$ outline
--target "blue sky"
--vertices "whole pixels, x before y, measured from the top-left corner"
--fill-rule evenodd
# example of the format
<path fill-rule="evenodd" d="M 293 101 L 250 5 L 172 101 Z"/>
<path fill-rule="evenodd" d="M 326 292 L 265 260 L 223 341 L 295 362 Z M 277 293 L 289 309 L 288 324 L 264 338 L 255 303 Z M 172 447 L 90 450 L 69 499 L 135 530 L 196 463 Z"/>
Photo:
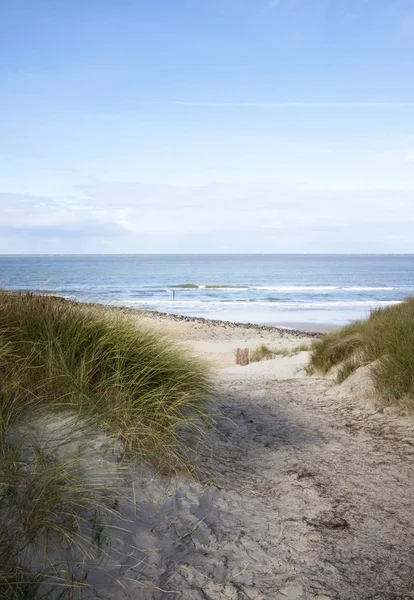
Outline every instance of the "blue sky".
<path fill-rule="evenodd" d="M 412 0 L 156 0 L 146 2 L 140 0 L 0 0 L 0 253 L 269 252 L 414 252 L 414 4 Z"/>

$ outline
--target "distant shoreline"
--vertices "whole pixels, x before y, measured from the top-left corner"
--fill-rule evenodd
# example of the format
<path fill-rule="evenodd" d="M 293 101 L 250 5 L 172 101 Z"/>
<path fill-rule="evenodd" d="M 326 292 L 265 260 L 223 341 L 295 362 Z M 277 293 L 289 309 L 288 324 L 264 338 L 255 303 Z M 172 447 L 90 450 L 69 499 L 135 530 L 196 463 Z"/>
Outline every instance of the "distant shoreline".
<path fill-rule="evenodd" d="M 0 257 L 0 274 L 4 287 L 13 291 L 29 289 L 36 293 L 61 295 L 73 301 L 128 307 L 141 311 L 164 313 L 228 323 L 251 327 L 266 327 L 313 333 L 326 333 L 368 316 L 372 310 L 395 305 L 414 293 L 414 261 L 406 256 L 368 255 L 248 254 L 188 254 L 148 254 L 82 255 L 40 256 Z"/>
<path fill-rule="evenodd" d="M 210 327 L 242 329 L 271 332 L 275 332 L 295 337 L 311 337 L 317 339 L 324 337 L 327 332 L 339 328 L 332 325 L 327 324 L 321 325 L 315 325 L 304 323 L 298 323 L 286 324 L 286 327 L 280 326 L 265 325 L 250 323 L 227 321 L 175 314 L 168 313 L 154 310 L 141 309 L 125 306 L 116 306 L 97 303 L 89 303 L 73 300 L 69 300 L 60 296 L 55 296 L 59 299 L 79 305 L 90 306 L 110 312 L 120 312 L 124 314 L 137 315 L 141 315 L 151 319 L 203 324 Z M 303 329 L 303 327 L 308 327 L 311 329 Z"/>

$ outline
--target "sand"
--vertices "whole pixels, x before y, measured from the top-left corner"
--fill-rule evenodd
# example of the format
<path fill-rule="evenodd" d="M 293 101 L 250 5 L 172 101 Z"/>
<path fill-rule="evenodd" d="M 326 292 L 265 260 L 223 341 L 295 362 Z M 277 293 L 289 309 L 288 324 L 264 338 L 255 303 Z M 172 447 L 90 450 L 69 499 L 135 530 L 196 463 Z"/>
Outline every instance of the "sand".
<path fill-rule="evenodd" d="M 138 322 L 156 329 L 195 352 L 214 367 L 221 369 L 235 365 L 235 358 L 234 351 L 238 348 L 247 348 L 254 351 L 258 346 L 264 344 L 273 349 L 279 349 L 284 348 L 290 350 L 302 344 L 311 344 L 313 340 L 320 338 L 323 334 L 319 332 L 306 332 L 296 329 L 282 329 L 265 326 L 260 326 L 237 324 L 200 318 L 182 317 L 147 311 L 135 311 L 131 309 L 111 309 L 121 311 Z"/>
<path fill-rule="evenodd" d="M 304 351 L 291 358 L 279 358 L 242 367 L 234 365 L 234 348 L 243 347 L 255 348 L 260 343 L 290 348 L 313 339 L 305 334 L 174 319 L 142 314 L 137 317 L 160 328 L 216 366 L 214 370 L 218 388 L 216 426 L 208 433 L 200 458 L 197 479 L 182 476 L 166 477 L 136 469 L 129 476 L 125 491 L 130 500 L 119 503 L 124 516 L 112 548 L 112 555 L 101 573 L 91 573 L 87 580 L 112 600 L 129 598 L 143 600 L 392 600 L 414 599 L 414 525 L 412 520 L 414 469 L 414 420 L 378 410 L 368 394 L 356 393 L 358 376 L 351 385 L 336 387 L 331 380 L 305 376 L 308 354 Z"/>

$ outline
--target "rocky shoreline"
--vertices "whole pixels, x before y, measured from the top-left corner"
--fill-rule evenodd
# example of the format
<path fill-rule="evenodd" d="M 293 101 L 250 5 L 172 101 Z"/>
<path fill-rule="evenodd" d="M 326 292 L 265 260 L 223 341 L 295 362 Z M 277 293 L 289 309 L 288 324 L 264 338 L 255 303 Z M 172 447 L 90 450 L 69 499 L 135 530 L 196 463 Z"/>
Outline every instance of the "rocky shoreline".
<path fill-rule="evenodd" d="M 193 317 L 157 311 L 146 310 L 129 307 L 106 305 L 95 303 L 84 303 L 73 300 L 68 300 L 79 305 L 92 306 L 99 309 L 104 309 L 110 312 L 116 312 L 129 315 L 141 315 L 147 318 L 162 319 L 170 321 L 202 324 L 211 327 L 236 329 L 255 330 L 259 332 L 272 332 L 276 333 L 281 337 L 288 337 L 301 338 L 305 337 L 317 339 L 321 339 L 327 334 L 322 332 L 310 332 L 302 330 L 283 328 L 274 326 L 249 323 L 234 322 L 203 318 L 204 317 Z"/>

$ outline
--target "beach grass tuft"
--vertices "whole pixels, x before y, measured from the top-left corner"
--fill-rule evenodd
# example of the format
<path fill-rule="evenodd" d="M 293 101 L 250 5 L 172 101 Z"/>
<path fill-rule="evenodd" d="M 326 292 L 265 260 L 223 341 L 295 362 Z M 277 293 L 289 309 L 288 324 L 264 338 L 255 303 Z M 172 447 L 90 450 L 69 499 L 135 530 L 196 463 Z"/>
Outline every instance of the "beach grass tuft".
<path fill-rule="evenodd" d="M 339 330 L 330 333 L 320 340 L 314 342 L 309 370 L 315 373 L 320 372 L 326 375 L 334 366 L 338 369 L 337 378 L 340 383 L 359 367 L 372 364 L 371 372 L 374 385 L 379 397 L 387 404 L 394 404 L 414 409 L 414 298 L 410 298 L 398 305 L 374 310 L 368 319 L 355 322 Z"/>
<path fill-rule="evenodd" d="M 265 344 L 262 344 L 252 351 L 245 349 L 244 350 L 239 348 L 235 350 L 236 363 L 243 366 L 255 362 L 259 362 L 265 360 L 270 360 L 278 357 L 291 357 L 303 351 L 309 351 L 312 347 L 307 344 L 303 343 L 291 349 L 285 348 L 272 348 Z"/>

